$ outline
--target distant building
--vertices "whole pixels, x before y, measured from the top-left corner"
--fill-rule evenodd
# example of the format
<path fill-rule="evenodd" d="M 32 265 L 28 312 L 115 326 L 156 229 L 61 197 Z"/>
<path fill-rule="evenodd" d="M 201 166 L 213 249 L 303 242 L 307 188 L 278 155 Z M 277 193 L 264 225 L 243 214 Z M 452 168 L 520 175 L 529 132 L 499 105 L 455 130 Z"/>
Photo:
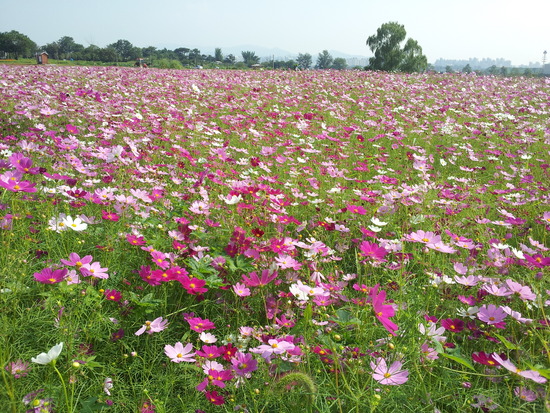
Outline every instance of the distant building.
<path fill-rule="evenodd" d="M 542 74 L 546 76 L 550 76 L 550 64 L 545 64 L 542 69 Z"/>
<path fill-rule="evenodd" d="M 44 51 L 36 54 L 37 62 L 37 64 L 48 64 L 48 53 Z"/>

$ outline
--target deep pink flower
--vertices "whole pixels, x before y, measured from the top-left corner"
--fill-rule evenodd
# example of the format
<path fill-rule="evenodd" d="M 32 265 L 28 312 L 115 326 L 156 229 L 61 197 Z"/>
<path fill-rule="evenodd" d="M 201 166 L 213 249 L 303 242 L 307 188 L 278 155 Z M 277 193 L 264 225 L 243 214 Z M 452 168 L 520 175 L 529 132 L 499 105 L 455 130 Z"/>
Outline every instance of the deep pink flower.
<path fill-rule="evenodd" d="M 218 370 L 210 369 L 206 378 L 199 385 L 195 386 L 198 391 L 203 391 L 209 385 L 213 385 L 221 388 L 225 388 L 225 381 L 231 380 L 234 376 L 230 370 Z"/>
<path fill-rule="evenodd" d="M 207 359 L 213 359 L 217 358 L 221 356 L 223 352 L 222 349 L 214 345 L 210 346 L 206 345 L 203 345 L 201 350 L 196 351 L 196 355 Z"/>
<path fill-rule="evenodd" d="M 214 323 L 207 319 L 202 319 L 198 317 L 188 317 L 190 318 L 186 318 L 186 320 L 189 324 L 191 329 L 194 331 L 199 332 L 199 333 L 204 331 L 214 329 L 215 327 Z"/>
<path fill-rule="evenodd" d="M 146 242 L 144 238 L 140 236 L 138 236 L 131 234 L 127 234 L 126 237 L 127 241 L 131 244 L 134 245 L 144 245 Z"/>
<path fill-rule="evenodd" d="M 366 213 L 366 211 L 364 207 L 356 205 L 351 205 L 351 204 L 346 207 L 349 212 L 361 215 L 365 215 Z"/>
<path fill-rule="evenodd" d="M 205 391 L 205 396 L 212 404 L 217 405 L 221 405 L 225 403 L 224 397 L 220 395 L 215 391 Z"/>
<path fill-rule="evenodd" d="M 61 259 L 60 261 L 64 264 L 70 266 L 74 266 L 78 269 L 80 269 L 84 264 L 88 264 L 92 262 L 93 258 L 91 255 L 87 255 L 81 258 L 77 253 L 70 253 L 69 256 L 69 260 Z"/>
<path fill-rule="evenodd" d="M 366 241 L 363 241 L 360 245 L 360 250 L 362 255 L 366 257 L 371 258 L 379 262 L 383 262 L 385 261 L 384 257 L 389 253 L 385 248 L 381 247 L 377 244 Z"/>
<path fill-rule="evenodd" d="M 67 269 L 54 269 L 47 267 L 40 271 L 41 272 L 34 273 L 34 278 L 39 282 L 45 284 L 54 284 L 63 281 L 68 271 Z"/>
<path fill-rule="evenodd" d="M 445 319 L 441 320 L 441 325 L 448 331 L 456 332 L 460 332 L 462 331 L 464 327 L 464 323 L 462 320 L 455 318 L 456 319 L 452 319 L 448 318 L 450 319 Z"/>
<path fill-rule="evenodd" d="M 257 362 L 250 353 L 245 353 L 237 352 L 233 358 L 232 357 L 231 362 L 234 372 L 239 376 L 248 377 L 253 370 L 254 372 L 257 368 Z"/>
<path fill-rule="evenodd" d="M 393 335 L 395 335 L 395 331 L 397 331 L 399 327 L 388 318 L 395 316 L 395 310 L 392 305 L 383 304 L 386 298 L 386 292 L 383 290 L 378 293 L 378 289 L 379 285 L 378 284 L 370 290 L 369 295 L 374 312 L 376 317 L 389 332 Z"/>
<path fill-rule="evenodd" d="M 116 290 L 112 289 L 107 289 L 106 291 L 105 289 L 104 295 L 107 300 L 118 302 L 122 299 L 122 293 Z"/>
<path fill-rule="evenodd" d="M 119 215 L 114 212 L 110 212 L 103 210 L 102 211 L 102 219 L 116 222 L 117 221 L 120 219 Z"/>
<path fill-rule="evenodd" d="M 242 275 L 242 279 L 245 284 L 250 287 L 255 287 L 268 285 L 272 281 L 278 276 L 278 271 L 271 272 L 268 270 L 263 270 L 261 274 L 261 278 L 254 272 L 248 273 L 249 277 Z"/>
<path fill-rule="evenodd" d="M 190 278 L 186 275 L 176 278 L 180 283 L 187 291 L 187 293 L 194 295 L 205 293 L 209 290 L 203 286 L 207 285 L 205 280 L 204 280 L 193 277 L 194 278 Z"/>

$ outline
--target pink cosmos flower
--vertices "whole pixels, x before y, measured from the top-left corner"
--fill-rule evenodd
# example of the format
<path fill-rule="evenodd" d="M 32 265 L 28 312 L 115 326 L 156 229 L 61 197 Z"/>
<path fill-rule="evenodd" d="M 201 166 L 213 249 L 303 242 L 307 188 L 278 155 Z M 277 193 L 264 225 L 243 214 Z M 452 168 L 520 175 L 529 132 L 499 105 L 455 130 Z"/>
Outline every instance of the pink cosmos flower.
<path fill-rule="evenodd" d="M 6 365 L 5 368 L 6 371 L 13 375 L 14 378 L 17 379 L 24 377 L 28 374 L 30 364 L 21 360 L 16 360 L 18 361 L 11 362 Z"/>
<path fill-rule="evenodd" d="M 108 268 L 102 268 L 99 262 L 94 262 L 90 264 L 85 264 L 80 267 L 80 270 L 83 276 L 91 276 L 95 278 L 107 279 L 109 276 L 107 272 Z"/>
<path fill-rule="evenodd" d="M 184 346 L 181 342 L 177 342 L 174 346 L 169 345 L 165 345 L 164 350 L 165 348 L 165 354 L 170 358 L 172 362 L 178 363 L 183 362 L 193 362 L 196 360 L 192 357 L 196 354 L 192 352 L 193 348 L 191 342 Z"/>
<path fill-rule="evenodd" d="M 280 269 L 286 269 L 291 268 L 297 271 L 298 270 L 302 267 L 302 264 L 300 263 L 292 257 L 288 255 L 281 255 L 275 258 L 277 265 Z"/>
<path fill-rule="evenodd" d="M 45 284 L 51 284 L 60 283 L 65 277 L 67 273 L 67 269 L 53 269 L 48 267 L 40 271 L 41 272 L 34 273 L 34 278 L 39 282 Z"/>
<path fill-rule="evenodd" d="M 507 279 L 505 283 L 509 290 L 513 294 L 518 294 L 521 300 L 525 301 L 526 300 L 530 300 L 534 301 L 536 298 L 536 294 L 533 293 L 529 286 L 525 286 L 510 279 Z"/>
<path fill-rule="evenodd" d="M 286 341 L 282 340 L 280 341 L 276 339 L 269 339 L 267 344 L 263 344 L 248 351 L 261 355 L 266 361 L 270 361 L 272 354 L 282 354 L 286 352 L 294 349 L 295 345 Z"/>
<path fill-rule="evenodd" d="M 531 402 L 537 399 L 537 394 L 533 391 L 523 387 L 516 387 L 514 390 L 514 394 L 522 400 L 527 402 Z"/>
<path fill-rule="evenodd" d="M 238 376 L 245 377 L 250 377 L 250 372 L 257 370 L 257 362 L 250 353 L 245 353 L 237 352 L 231 360 L 231 363 L 234 371 Z"/>
<path fill-rule="evenodd" d="M 245 297 L 250 295 L 250 289 L 246 287 L 246 285 L 241 283 L 237 283 L 232 287 L 236 295 L 240 297 Z"/>
<path fill-rule="evenodd" d="M 498 328 L 502 327 L 498 325 L 506 318 L 507 315 L 499 305 L 498 307 L 493 304 L 485 305 L 480 307 L 477 316 L 481 321 L 485 322 L 490 325 L 493 325 Z"/>
<path fill-rule="evenodd" d="M 364 207 L 350 204 L 351 205 L 347 205 L 347 210 L 350 212 L 361 215 L 365 215 L 366 213 L 366 211 Z"/>
<path fill-rule="evenodd" d="M 107 300 L 118 302 L 122 299 L 122 293 L 116 290 L 112 289 L 107 289 L 106 291 L 105 289 L 104 295 Z"/>
<path fill-rule="evenodd" d="M 364 240 L 360 245 L 360 250 L 362 255 L 368 258 L 374 259 L 376 261 L 381 262 L 385 261 L 384 257 L 389 253 L 385 248 L 380 247 L 378 244 L 369 242 Z"/>
<path fill-rule="evenodd" d="M 148 334 L 152 334 L 156 332 L 159 332 L 164 330 L 168 324 L 168 320 L 165 320 L 161 317 L 159 317 L 152 321 L 146 321 L 144 325 L 137 331 L 136 330 L 135 335 L 139 336 L 145 332 Z"/>
<path fill-rule="evenodd" d="M 406 236 L 406 241 L 418 242 L 426 244 L 436 244 L 441 242 L 441 237 L 430 231 L 426 232 L 422 230 L 417 231 L 412 233 Z"/>
<path fill-rule="evenodd" d="M 102 219 L 111 221 L 115 222 L 119 220 L 120 218 L 118 214 L 113 212 L 107 212 L 109 211 L 102 210 Z"/>
<path fill-rule="evenodd" d="M 215 327 L 214 323 L 207 319 L 202 319 L 198 317 L 189 317 L 185 319 L 189 324 L 192 330 L 200 333 L 204 331 L 214 329 Z"/>
<path fill-rule="evenodd" d="M 370 362 L 370 365 L 373 370 L 372 375 L 375 380 L 381 384 L 386 385 L 400 385 L 404 383 L 408 380 L 408 370 L 401 370 L 403 363 L 399 360 L 394 362 L 388 367 L 385 359 L 381 358 L 377 358 L 375 362 Z"/>
<path fill-rule="evenodd" d="M 182 276 L 177 278 L 181 285 L 186 289 L 189 294 L 195 295 L 204 293 L 208 291 L 208 289 L 204 287 L 206 285 L 206 281 L 204 280 L 193 277 L 194 278 L 190 278 L 186 275 L 182 275 Z"/>
<path fill-rule="evenodd" d="M 539 372 L 532 370 L 521 370 L 516 367 L 510 360 L 505 360 L 500 357 L 496 352 L 492 354 L 494 360 L 502 366 L 513 373 L 517 374 L 522 377 L 527 378 L 536 382 L 537 383 L 544 383 L 548 380 L 545 377 L 541 376 Z"/>
<path fill-rule="evenodd" d="M 450 319 L 445 319 L 441 320 L 441 324 L 444 329 L 445 327 L 445 330 L 454 332 L 458 332 L 462 331 L 464 327 L 464 323 L 462 320 L 455 318 L 456 319 L 452 319 L 448 318 Z"/>
<path fill-rule="evenodd" d="M 207 376 L 203 382 L 196 386 L 197 391 L 203 391 L 209 385 L 213 385 L 221 388 L 225 388 L 225 381 L 231 380 L 234 376 L 230 370 L 220 370 L 222 371 L 210 369 Z"/>
<path fill-rule="evenodd" d="M 394 332 L 398 330 L 398 326 L 388 318 L 395 316 L 395 310 L 392 305 L 384 304 L 386 297 L 386 292 L 383 290 L 378 293 L 378 289 L 379 285 L 378 284 L 370 290 L 369 294 L 375 315 L 376 317 L 382 324 L 392 335 L 396 335 Z"/>
<path fill-rule="evenodd" d="M 145 240 L 142 236 L 138 236 L 131 234 L 127 234 L 126 237 L 126 239 L 130 244 L 135 245 L 143 245 L 147 242 Z"/>
<path fill-rule="evenodd" d="M 242 275 L 242 279 L 245 284 L 249 287 L 255 287 L 268 285 L 273 280 L 278 277 L 278 272 L 275 271 L 271 272 L 268 270 L 263 270 L 260 277 L 256 274 L 258 273 L 254 272 L 248 273 L 249 277 Z"/>
<path fill-rule="evenodd" d="M 69 255 L 69 259 L 67 260 L 63 259 L 59 260 L 64 264 L 70 266 L 74 266 L 78 268 L 76 269 L 80 269 L 84 264 L 88 264 L 92 262 L 93 258 L 91 255 L 87 255 L 81 258 L 77 253 L 70 253 Z"/>

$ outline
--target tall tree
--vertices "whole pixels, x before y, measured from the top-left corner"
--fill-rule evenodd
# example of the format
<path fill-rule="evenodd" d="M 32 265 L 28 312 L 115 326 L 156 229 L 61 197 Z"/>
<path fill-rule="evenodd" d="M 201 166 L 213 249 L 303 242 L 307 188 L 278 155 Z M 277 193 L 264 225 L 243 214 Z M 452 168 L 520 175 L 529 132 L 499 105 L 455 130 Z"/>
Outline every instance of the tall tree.
<path fill-rule="evenodd" d="M 127 40 L 121 39 L 116 42 L 107 46 L 107 47 L 115 50 L 120 59 L 125 60 L 129 60 L 137 57 L 134 56 L 135 52 L 133 45 Z"/>
<path fill-rule="evenodd" d="M 333 62 L 333 58 L 327 50 L 323 50 L 318 56 L 316 64 L 316 68 L 321 69 L 328 69 L 331 67 Z"/>
<path fill-rule="evenodd" d="M 332 64 L 332 68 L 338 70 L 342 70 L 347 68 L 347 62 L 344 58 L 338 57 L 339 58 L 335 58 Z"/>
<path fill-rule="evenodd" d="M 422 54 L 422 50 L 417 41 L 409 38 L 402 49 L 400 44 L 406 39 L 406 31 L 403 25 L 396 22 L 389 22 L 383 24 L 377 31 L 375 35 L 368 37 L 366 43 L 375 55 L 369 59 L 369 69 L 373 70 L 414 72 L 426 70 L 427 66 L 427 58 Z"/>
<path fill-rule="evenodd" d="M 85 48 L 81 45 L 76 43 L 73 38 L 68 36 L 61 37 L 56 43 L 58 44 L 60 57 L 65 58 L 70 58 L 71 54 L 82 50 Z"/>
<path fill-rule="evenodd" d="M 303 54 L 300 53 L 297 58 L 297 63 L 299 68 L 303 70 L 307 70 L 307 69 L 311 68 L 312 62 L 312 58 L 311 54 L 307 53 Z"/>
<path fill-rule="evenodd" d="M 215 52 L 214 57 L 215 61 L 222 62 L 224 59 L 223 53 L 221 48 L 215 48 Z"/>
<path fill-rule="evenodd" d="M 426 56 L 422 54 L 422 49 L 416 40 L 409 38 L 406 43 L 403 49 L 403 53 L 402 60 L 399 70 L 407 73 L 420 72 L 425 71 L 428 66 L 428 64 Z"/>
<path fill-rule="evenodd" d="M 21 56 L 24 57 L 32 57 L 36 51 L 37 45 L 30 38 L 25 35 L 14 30 L 8 32 L 0 33 L 0 50 L 17 59 Z"/>
<path fill-rule="evenodd" d="M 242 51 L 241 53 L 243 60 L 246 65 L 250 67 L 251 66 L 259 63 L 260 62 L 260 58 L 252 51 Z"/>

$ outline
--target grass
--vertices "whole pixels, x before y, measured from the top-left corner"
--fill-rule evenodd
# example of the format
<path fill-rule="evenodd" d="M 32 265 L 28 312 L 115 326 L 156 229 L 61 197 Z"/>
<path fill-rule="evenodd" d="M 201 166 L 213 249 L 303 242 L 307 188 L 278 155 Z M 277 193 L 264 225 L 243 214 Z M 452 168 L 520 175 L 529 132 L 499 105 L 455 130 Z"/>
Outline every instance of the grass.
<path fill-rule="evenodd" d="M 0 116 L 0 245 L 0 362 L 3 384 L 0 399 L 7 411 L 127 412 L 131 411 L 364 412 L 544 411 L 548 405 L 548 285 L 550 210 L 548 206 L 548 81 L 538 78 L 507 78 L 431 74 L 411 75 L 364 72 L 283 72 L 132 70 L 126 68 L 2 65 Z M 194 361 L 171 362 L 165 347 L 191 344 Z M 30 361 L 60 342 L 64 347 L 54 362 L 43 365 Z M 522 370 L 511 371 L 494 359 L 495 353 Z"/>

